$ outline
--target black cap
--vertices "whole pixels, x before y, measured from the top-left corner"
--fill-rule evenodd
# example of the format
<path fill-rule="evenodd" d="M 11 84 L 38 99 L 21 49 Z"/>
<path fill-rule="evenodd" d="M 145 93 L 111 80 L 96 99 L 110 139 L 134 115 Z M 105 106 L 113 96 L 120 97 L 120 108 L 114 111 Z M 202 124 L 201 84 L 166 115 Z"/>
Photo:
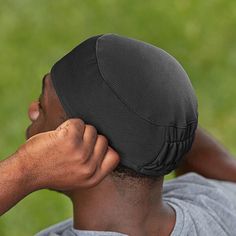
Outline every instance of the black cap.
<path fill-rule="evenodd" d="M 115 34 L 105 34 L 92 37 L 84 41 L 52 66 L 51 75 L 53 84 L 64 109 L 70 118 L 80 117 L 84 122 L 95 126 L 99 134 L 105 135 L 109 141 L 109 145 L 117 151 L 121 158 L 121 163 L 139 173 L 154 176 L 164 175 L 175 169 L 182 157 L 191 147 L 193 141 L 198 120 L 197 101 L 194 91 L 188 76 L 178 61 L 164 50 L 144 42 Z"/>

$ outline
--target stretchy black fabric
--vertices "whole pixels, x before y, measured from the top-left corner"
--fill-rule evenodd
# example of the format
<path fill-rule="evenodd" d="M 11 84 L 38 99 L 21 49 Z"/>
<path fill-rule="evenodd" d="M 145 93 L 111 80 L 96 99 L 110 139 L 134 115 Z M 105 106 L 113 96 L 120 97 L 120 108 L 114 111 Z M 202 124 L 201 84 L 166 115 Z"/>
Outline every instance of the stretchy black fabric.
<path fill-rule="evenodd" d="M 189 78 L 183 68 L 171 55 L 159 48 L 147 43 L 115 34 L 105 34 L 92 37 L 84 41 L 52 66 L 51 73 L 53 84 L 60 100 L 68 116 L 72 118 L 79 117 L 87 123 L 94 125 L 99 133 L 105 135 L 109 141 L 109 145 L 115 149 L 120 155 L 122 164 L 134 170 L 139 173 L 154 176 L 160 176 L 168 173 L 174 169 L 184 155 L 191 147 L 194 137 L 198 119 L 197 100 Z"/>

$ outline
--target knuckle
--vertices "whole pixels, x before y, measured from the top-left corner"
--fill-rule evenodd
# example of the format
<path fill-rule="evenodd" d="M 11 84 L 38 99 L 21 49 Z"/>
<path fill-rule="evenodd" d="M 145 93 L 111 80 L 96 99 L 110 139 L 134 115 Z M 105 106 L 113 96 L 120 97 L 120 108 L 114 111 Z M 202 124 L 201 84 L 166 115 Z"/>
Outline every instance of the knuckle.
<path fill-rule="evenodd" d="M 59 129 L 57 135 L 58 133 L 58 136 L 62 138 L 66 138 L 68 135 L 69 134 L 68 129 L 67 127 L 63 127 Z"/>
<path fill-rule="evenodd" d="M 97 134 L 97 131 L 95 127 L 91 125 L 87 124 L 89 125 L 86 125 L 86 127 L 89 131 L 90 133 L 94 135 L 95 134 Z"/>
<path fill-rule="evenodd" d="M 54 131 L 50 131 L 50 133 L 49 131 L 47 137 L 45 137 L 42 141 L 46 143 L 47 143 L 48 147 L 50 146 L 52 148 L 56 147 L 58 148 L 62 142 L 63 140 L 61 138 L 65 139 L 64 138 L 65 136 L 66 135 L 62 132 L 61 131 L 59 135 L 58 133 Z"/>
<path fill-rule="evenodd" d="M 81 119 L 76 119 L 75 125 L 79 131 L 86 129 L 85 128 L 85 124 L 83 120 Z"/>
<path fill-rule="evenodd" d="M 72 120 L 70 119 L 67 120 L 63 123 L 67 126 L 70 126 L 72 124 Z"/>
<path fill-rule="evenodd" d="M 94 132 L 97 132 L 96 128 L 92 125 L 89 125 Z"/>
<path fill-rule="evenodd" d="M 67 120 L 69 121 L 67 122 L 71 122 L 69 123 L 73 125 L 79 125 L 77 124 L 84 125 L 85 124 L 83 120 L 80 118 L 72 118 Z"/>
<path fill-rule="evenodd" d="M 105 145 L 107 146 L 108 144 L 108 139 L 103 135 L 98 135 L 98 139 Z"/>
<path fill-rule="evenodd" d="M 74 124 L 72 125 L 68 124 L 65 128 L 66 128 L 68 133 L 67 135 L 73 140 L 78 141 L 76 142 L 81 141 L 82 137 L 83 127 L 81 127 L 81 126 L 77 124 L 78 125 Z M 72 122 L 71 120 L 70 122 Z"/>
<path fill-rule="evenodd" d="M 80 118 L 78 118 L 76 119 L 79 124 L 83 126 L 85 125 L 85 122 Z"/>
<path fill-rule="evenodd" d="M 75 131 L 83 129 L 85 125 L 83 120 L 75 118 L 71 119 L 68 119 L 65 124 L 67 124 L 65 125 L 71 129 L 69 130 Z"/>

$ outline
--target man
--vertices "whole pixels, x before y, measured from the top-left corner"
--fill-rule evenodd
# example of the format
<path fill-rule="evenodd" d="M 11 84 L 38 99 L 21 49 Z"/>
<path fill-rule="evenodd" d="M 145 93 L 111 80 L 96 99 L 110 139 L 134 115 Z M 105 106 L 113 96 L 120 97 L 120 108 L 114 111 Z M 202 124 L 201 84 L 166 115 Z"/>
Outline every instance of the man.
<path fill-rule="evenodd" d="M 98 141 L 108 143 L 118 151 L 120 158 L 120 164 L 100 182 L 88 188 L 76 188 L 63 191 L 71 200 L 73 204 L 73 218 L 46 229 L 37 235 L 129 235 L 133 236 L 176 235 L 234 235 L 234 222 L 236 222 L 236 203 L 233 199 L 236 195 L 236 184 L 205 179 L 205 177 L 231 181 L 236 181 L 236 164 L 230 155 L 201 130 L 197 130 L 197 102 L 193 89 L 186 73 L 179 63 L 171 56 L 161 49 L 140 41 L 112 34 L 105 34 L 96 36 L 88 39 L 75 48 L 53 66 L 51 72 L 43 78 L 43 92 L 37 102 L 33 102 L 29 109 L 29 115 L 33 123 L 27 130 L 27 137 L 54 129 L 68 118 L 80 117 L 86 122 L 93 125 L 97 128 L 88 127 L 90 133 L 99 133 L 108 137 Z M 206 177 L 191 173 L 163 184 L 164 175 L 175 169 L 178 164 L 178 175 L 194 170 Z M 92 153 L 107 151 L 95 147 Z M 192 150 L 183 158 L 191 147 L 196 135 Z"/>

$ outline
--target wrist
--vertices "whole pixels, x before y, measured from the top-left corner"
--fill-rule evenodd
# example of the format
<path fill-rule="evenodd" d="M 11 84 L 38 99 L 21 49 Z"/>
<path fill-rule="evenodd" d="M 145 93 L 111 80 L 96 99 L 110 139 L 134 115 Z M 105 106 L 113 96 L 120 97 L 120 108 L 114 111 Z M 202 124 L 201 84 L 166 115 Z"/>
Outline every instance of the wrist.
<path fill-rule="evenodd" d="M 32 163 L 30 163 L 30 159 L 27 154 L 23 151 L 19 150 L 17 152 L 13 154 L 10 158 L 10 160 L 14 166 L 17 180 L 22 189 L 24 189 L 25 193 L 28 194 L 39 189 L 37 182 L 38 179 L 35 173 L 34 174 Z"/>

